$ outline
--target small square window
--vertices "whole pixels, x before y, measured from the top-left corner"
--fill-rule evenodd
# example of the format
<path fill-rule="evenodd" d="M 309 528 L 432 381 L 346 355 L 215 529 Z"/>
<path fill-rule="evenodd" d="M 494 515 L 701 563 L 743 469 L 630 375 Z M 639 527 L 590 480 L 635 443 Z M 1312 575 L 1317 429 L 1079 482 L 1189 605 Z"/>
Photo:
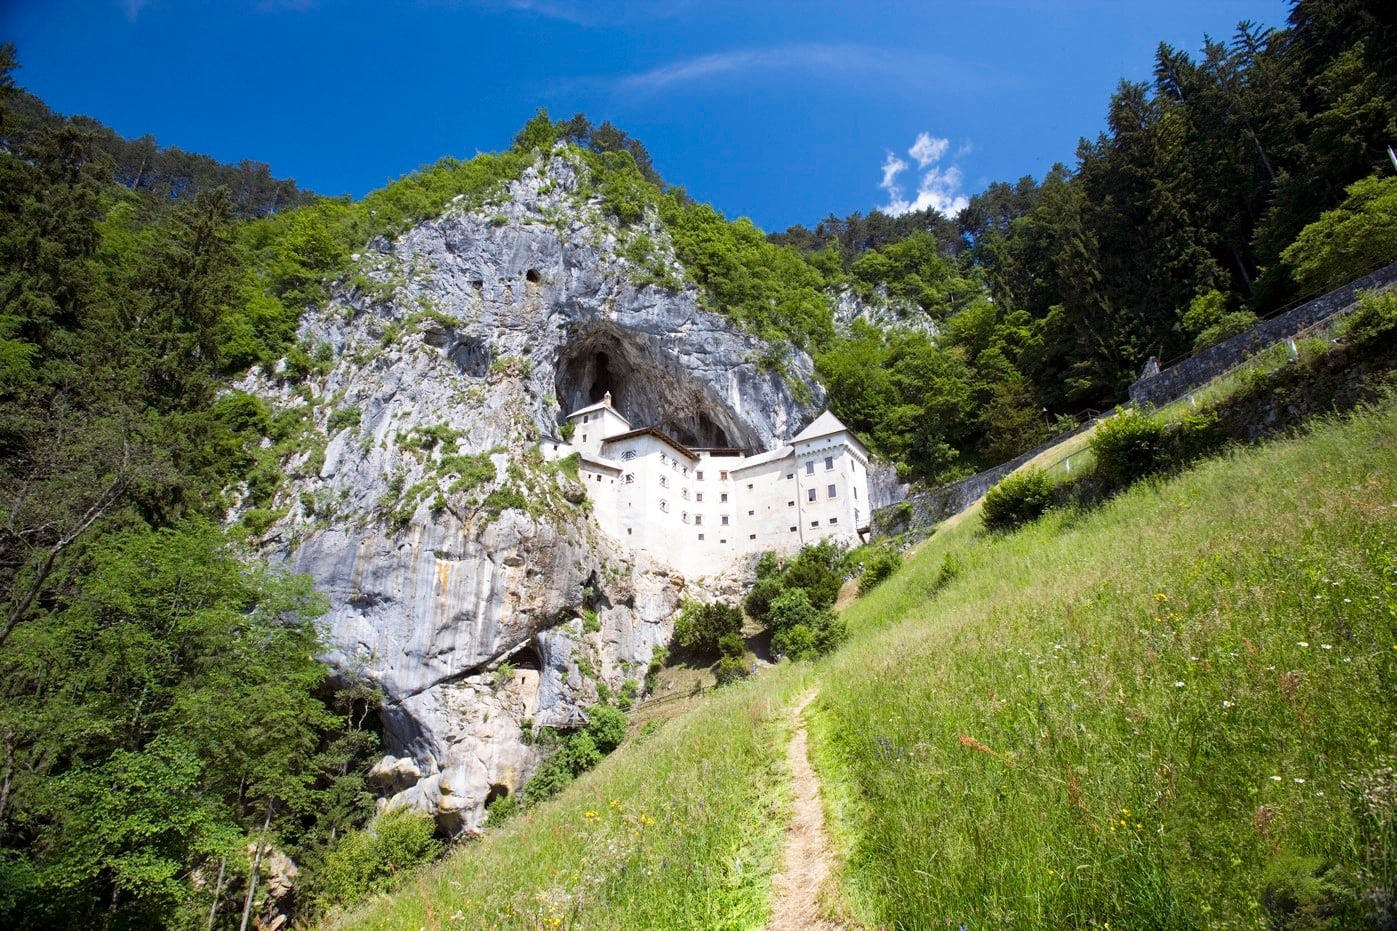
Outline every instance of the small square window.
<path fill-rule="evenodd" d="M 837 496 L 836 485 L 832 484 L 827 486 L 827 498 L 834 498 Z"/>
<path fill-rule="evenodd" d="M 838 517 L 832 517 L 828 519 L 828 523 L 832 525 L 838 522 Z"/>
<path fill-rule="evenodd" d="M 721 523 L 725 526 L 729 525 L 729 516 L 724 514 L 721 518 Z"/>
<path fill-rule="evenodd" d="M 699 541 L 703 541 L 705 538 L 705 534 L 703 533 L 698 533 L 697 537 Z"/>
<path fill-rule="evenodd" d="M 697 480 L 702 481 L 704 478 L 704 472 L 700 469 L 696 474 Z"/>
<path fill-rule="evenodd" d="M 796 503 L 794 500 L 790 500 L 792 501 L 788 501 L 788 507 L 794 507 Z"/>
<path fill-rule="evenodd" d="M 754 486 L 751 482 L 747 486 L 747 490 L 751 491 L 752 489 L 753 491 Z"/>
<path fill-rule="evenodd" d="M 720 503 L 727 503 L 729 499 L 728 493 L 722 493 L 720 496 Z"/>
<path fill-rule="evenodd" d="M 816 501 L 817 493 L 816 489 L 812 488 L 807 490 L 808 501 L 812 502 Z"/>
<path fill-rule="evenodd" d="M 695 499 L 698 503 L 703 501 L 703 492 L 695 492 Z"/>
<path fill-rule="evenodd" d="M 788 473 L 786 477 L 789 481 L 790 480 L 794 478 L 794 473 Z"/>
<path fill-rule="evenodd" d="M 696 525 L 702 525 L 702 515 L 697 513 L 694 517 L 694 521 Z"/>
<path fill-rule="evenodd" d="M 720 480 L 724 481 L 728 480 L 728 472 L 723 470 L 720 474 Z"/>
<path fill-rule="evenodd" d="M 756 540 L 758 536 L 754 533 L 749 535 L 749 540 Z"/>
<path fill-rule="evenodd" d="M 814 528 L 818 528 L 819 524 L 818 520 L 812 520 L 811 523 L 811 527 Z"/>
<path fill-rule="evenodd" d="M 825 457 L 825 466 L 826 470 L 833 470 L 834 466 L 834 461 L 833 457 Z"/>
<path fill-rule="evenodd" d="M 720 539 L 720 544 L 726 544 L 728 540 L 724 539 Z"/>
<path fill-rule="evenodd" d="M 795 533 L 798 531 L 798 527 L 794 526 L 793 526 L 789 528 L 791 533 Z"/>
<path fill-rule="evenodd" d="M 748 516 L 754 516 L 755 512 L 756 511 L 748 509 L 750 510 L 746 513 L 748 513 Z"/>

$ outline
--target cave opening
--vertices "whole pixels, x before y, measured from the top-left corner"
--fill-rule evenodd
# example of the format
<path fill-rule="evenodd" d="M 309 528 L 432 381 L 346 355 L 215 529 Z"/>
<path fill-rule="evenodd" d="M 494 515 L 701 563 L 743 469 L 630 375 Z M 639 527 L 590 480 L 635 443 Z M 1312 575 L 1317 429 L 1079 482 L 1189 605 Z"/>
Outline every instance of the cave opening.
<path fill-rule="evenodd" d="M 517 670 L 528 669 L 538 671 L 542 671 L 542 662 L 535 643 L 531 640 L 507 658 L 507 662 Z"/>
<path fill-rule="evenodd" d="M 554 371 L 560 424 L 570 412 L 600 402 L 609 391 L 613 407 L 630 422 L 632 428 L 656 427 L 688 447 L 701 449 L 732 448 L 753 451 L 762 448 L 758 435 L 711 386 L 690 375 L 681 364 L 652 337 L 626 330 L 609 322 L 592 322 L 571 329 Z"/>
<path fill-rule="evenodd" d="M 510 793 L 509 789 L 506 785 L 497 783 L 490 786 L 484 801 L 484 805 L 487 809 L 495 802 L 504 798 L 508 798 Z"/>
<path fill-rule="evenodd" d="M 525 277 L 529 283 L 539 283 L 541 279 L 540 273 L 537 269 L 531 268 L 527 270 Z"/>

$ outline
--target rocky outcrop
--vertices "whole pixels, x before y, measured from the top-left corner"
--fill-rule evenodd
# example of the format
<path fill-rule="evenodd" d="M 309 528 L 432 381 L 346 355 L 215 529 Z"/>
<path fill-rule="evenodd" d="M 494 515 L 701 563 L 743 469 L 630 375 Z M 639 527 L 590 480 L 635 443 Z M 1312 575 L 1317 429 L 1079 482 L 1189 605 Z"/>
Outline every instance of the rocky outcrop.
<path fill-rule="evenodd" d="M 365 676 L 381 688 L 389 754 L 370 776 L 387 798 L 431 810 L 448 831 L 478 827 L 487 798 L 517 791 L 538 758 L 526 734 L 531 727 L 577 725 L 602 686 L 615 690 L 642 677 L 656 647 L 668 641 L 680 599 L 730 584 L 730 580 L 684 578 L 599 533 L 569 466 L 538 454 L 568 411 L 612 393 L 615 406 L 636 425 L 657 423 L 691 445 L 765 448 L 802 427 L 824 399 L 807 356 L 792 349 L 782 374 L 760 365 L 766 344 L 700 307 L 697 290 L 642 282 L 684 278 L 658 221 L 621 229 L 587 193 L 576 166 L 561 151 L 528 170 L 497 203 L 477 210 L 452 209 L 356 256 L 357 272 L 303 318 L 301 336 L 323 368 L 304 379 L 255 370 L 241 387 L 308 418 L 314 429 L 285 466 L 289 476 L 274 501 L 278 516 L 262 539 L 263 550 L 309 576 L 329 598 L 327 659 L 344 677 Z M 642 268 L 625 255 L 649 256 Z"/>

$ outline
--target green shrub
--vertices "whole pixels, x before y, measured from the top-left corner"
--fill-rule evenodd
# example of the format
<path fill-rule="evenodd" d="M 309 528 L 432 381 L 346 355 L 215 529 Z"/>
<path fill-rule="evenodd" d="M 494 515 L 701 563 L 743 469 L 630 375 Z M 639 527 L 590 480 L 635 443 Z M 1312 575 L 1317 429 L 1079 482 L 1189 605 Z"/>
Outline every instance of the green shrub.
<path fill-rule="evenodd" d="M 875 548 L 865 559 L 863 571 L 859 579 L 859 594 L 866 594 L 901 567 L 902 555 L 897 549 L 887 546 Z"/>
<path fill-rule="evenodd" d="M 1226 298 L 1220 291 L 1213 290 L 1194 298 L 1180 319 L 1185 329 L 1196 334 L 1193 347 L 1196 352 L 1251 329 L 1259 320 L 1255 314 L 1246 310 L 1229 312 L 1226 307 Z"/>
<path fill-rule="evenodd" d="M 748 664 L 743 657 L 724 656 L 719 661 L 715 669 L 716 684 L 721 685 L 726 685 L 744 678 L 749 674 Z"/>
<path fill-rule="evenodd" d="M 626 731 L 626 716 L 620 709 L 598 704 L 588 711 L 588 722 L 586 732 L 591 738 L 599 754 L 609 754 L 622 742 Z"/>
<path fill-rule="evenodd" d="M 778 654 L 796 661 L 812 660 L 820 654 L 819 639 L 815 631 L 805 624 L 794 624 L 775 633 L 772 642 L 773 650 Z"/>
<path fill-rule="evenodd" d="M 788 588 L 800 588 L 806 592 L 811 603 L 817 608 L 830 608 L 836 600 L 847 571 L 847 552 L 844 547 L 833 540 L 826 540 L 805 546 L 789 564 L 782 575 L 783 584 Z"/>
<path fill-rule="evenodd" d="M 486 827 L 496 827 L 502 824 L 519 811 L 520 807 L 518 799 L 509 795 L 501 795 L 490 801 L 487 805 L 486 811 L 487 815 L 486 822 Z"/>
<path fill-rule="evenodd" d="M 758 578 L 749 591 L 744 601 L 744 608 L 748 616 L 762 623 L 766 623 L 771 602 L 783 592 L 785 588 L 780 577 L 777 575 Z"/>
<path fill-rule="evenodd" d="M 1347 339 L 1353 342 L 1365 342 L 1397 328 L 1397 291 L 1388 291 L 1380 293 L 1364 292 L 1359 297 L 1359 308 L 1351 313 L 1341 322 L 1339 331 Z"/>
<path fill-rule="evenodd" d="M 718 602 L 705 605 L 699 602 L 691 601 L 684 604 L 675 625 L 674 639 L 680 646 L 701 656 L 711 656 L 717 652 L 721 639 L 726 635 L 740 633 L 743 617 L 742 611 L 734 605 Z"/>
<path fill-rule="evenodd" d="M 283 509 L 252 508 L 243 513 L 242 523 L 249 533 L 255 536 L 262 536 L 270 527 L 286 513 Z"/>
<path fill-rule="evenodd" d="M 412 809 L 398 808 L 381 814 L 363 829 L 348 832 L 331 848 L 321 869 L 314 876 L 310 896 L 319 909 L 348 905 L 370 895 L 386 891 L 400 873 L 436 858 L 443 847 L 434 837 L 435 824 L 427 814 Z"/>
<path fill-rule="evenodd" d="M 1169 445 L 1166 426 L 1162 421 L 1146 415 L 1134 408 L 1129 408 L 1099 424 L 1089 444 L 1096 460 L 1096 473 L 1104 488 L 1110 490 L 1123 488 L 1146 476 L 1163 470 L 1167 464 L 1167 450 Z"/>
<path fill-rule="evenodd" d="M 1030 469 L 1007 477 L 997 484 L 986 494 L 982 508 L 982 515 L 985 528 L 992 531 L 1010 531 L 1038 518 L 1047 510 L 1051 503 L 1052 487 L 1048 477 L 1038 469 Z"/>

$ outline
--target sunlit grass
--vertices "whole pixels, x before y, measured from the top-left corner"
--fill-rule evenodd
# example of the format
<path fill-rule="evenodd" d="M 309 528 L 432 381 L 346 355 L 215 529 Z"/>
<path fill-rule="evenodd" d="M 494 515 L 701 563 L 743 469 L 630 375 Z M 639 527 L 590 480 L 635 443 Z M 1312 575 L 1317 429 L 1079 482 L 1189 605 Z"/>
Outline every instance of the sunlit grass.
<path fill-rule="evenodd" d="M 761 679 L 718 692 L 698 709 L 669 722 L 647 736 L 632 739 L 558 797 L 515 818 L 463 847 L 402 887 L 336 924 L 348 928 L 759 928 L 766 917 L 769 882 L 779 863 L 779 838 L 785 815 L 784 755 L 790 723 L 786 707 L 808 670 L 787 666 Z"/>
<path fill-rule="evenodd" d="M 928 542 L 894 578 L 845 612 L 852 630 L 865 634 L 815 670 L 821 693 L 814 730 L 821 768 L 840 803 L 847 859 L 846 886 L 858 912 L 872 924 L 903 927 L 971 925 L 1166 927 L 1257 926 L 1264 874 L 1292 853 L 1340 866 L 1360 887 L 1372 832 L 1368 811 L 1353 799 L 1352 785 L 1392 761 L 1394 741 L 1397 483 L 1397 411 L 1386 410 L 1294 440 L 1210 461 L 1170 483 L 1139 487 L 1092 513 L 1057 513 L 1011 537 L 986 536 L 969 520 Z M 951 552 L 964 565 L 961 574 L 938 594 L 930 584 Z"/>

